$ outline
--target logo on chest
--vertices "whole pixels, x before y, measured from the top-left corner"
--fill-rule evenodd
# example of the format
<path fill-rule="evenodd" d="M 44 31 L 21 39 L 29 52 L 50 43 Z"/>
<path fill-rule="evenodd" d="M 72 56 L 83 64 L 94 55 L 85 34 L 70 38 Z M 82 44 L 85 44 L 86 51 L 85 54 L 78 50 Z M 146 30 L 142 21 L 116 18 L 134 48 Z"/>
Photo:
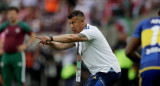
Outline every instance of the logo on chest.
<path fill-rule="evenodd" d="M 19 34 L 21 31 L 21 29 L 19 28 L 6 28 L 5 31 L 6 34 Z"/>
<path fill-rule="evenodd" d="M 20 33 L 20 29 L 18 28 L 16 28 L 15 31 L 16 33 Z"/>
<path fill-rule="evenodd" d="M 10 33 L 9 32 L 8 27 L 5 31 L 6 34 Z"/>

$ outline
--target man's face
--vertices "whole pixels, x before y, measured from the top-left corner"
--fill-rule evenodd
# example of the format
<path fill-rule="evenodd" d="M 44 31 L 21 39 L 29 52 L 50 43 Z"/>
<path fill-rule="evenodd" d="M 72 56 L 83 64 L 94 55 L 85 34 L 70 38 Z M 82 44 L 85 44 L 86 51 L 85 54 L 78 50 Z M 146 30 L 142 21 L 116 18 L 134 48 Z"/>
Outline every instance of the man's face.
<path fill-rule="evenodd" d="M 74 17 L 73 17 L 70 19 L 68 19 L 69 21 L 70 26 L 73 33 L 78 34 L 76 33 L 80 33 L 83 28 L 82 27 L 82 20 L 77 18 L 76 16 Z"/>
<path fill-rule="evenodd" d="M 15 22 L 16 21 L 18 17 L 18 13 L 14 10 L 9 10 L 7 13 L 7 17 L 10 22 Z"/>

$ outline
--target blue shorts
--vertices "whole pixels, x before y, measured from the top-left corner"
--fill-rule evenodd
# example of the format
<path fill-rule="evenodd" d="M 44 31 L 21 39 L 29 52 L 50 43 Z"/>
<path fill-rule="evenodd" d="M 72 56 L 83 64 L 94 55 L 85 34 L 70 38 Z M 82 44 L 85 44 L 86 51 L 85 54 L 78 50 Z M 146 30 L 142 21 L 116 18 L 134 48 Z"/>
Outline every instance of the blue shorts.
<path fill-rule="evenodd" d="M 148 70 L 143 72 L 142 71 L 139 83 L 140 85 L 138 86 L 160 86 L 160 70 Z"/>
<path fill-rule="evenodd" d="M 117 73 L 112 71 L 112 72 L 105 73 L 101 72 L 96 73 L 95 75 L 91 75 L 90 77 L 85 84 L 85 86 L 111 86 L 120 79 L 121 73 L 122 72 Z"/>

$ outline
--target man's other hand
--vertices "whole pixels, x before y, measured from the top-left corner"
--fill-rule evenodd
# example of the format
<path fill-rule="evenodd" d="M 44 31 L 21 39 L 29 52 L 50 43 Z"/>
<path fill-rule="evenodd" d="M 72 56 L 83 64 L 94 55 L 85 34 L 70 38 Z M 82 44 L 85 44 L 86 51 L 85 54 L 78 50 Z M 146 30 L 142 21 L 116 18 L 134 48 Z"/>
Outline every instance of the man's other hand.
<path fill-rule="evenodd" d="M 21 44 L 23 45 L 19 45 L 17 49 L 19 52 L 23 51 L 27 49 L 27 45 L 25 44 Z"/>
<path fill-rule="evenodd" d="M 42 36 L 38 37 L 36 35 L 36 38 L 40 40 L 39 43 L 39 44 L 48 45 L 52 42 L 51 41 L 50 42 L 51 38 L 46 36 Z"/>

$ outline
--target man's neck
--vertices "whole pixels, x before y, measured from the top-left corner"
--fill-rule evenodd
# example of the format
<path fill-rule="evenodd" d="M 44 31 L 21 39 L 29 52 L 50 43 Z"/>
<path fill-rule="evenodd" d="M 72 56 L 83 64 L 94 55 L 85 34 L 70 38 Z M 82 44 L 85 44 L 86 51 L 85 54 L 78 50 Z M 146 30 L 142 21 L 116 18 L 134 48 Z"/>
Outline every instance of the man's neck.
<path fill-rule="evenodd" d="M 85 21 L 84 24 L 84 28 L 87 27 L 87 23 Z"/>
<path fill-rule="evenodd" d="M 80 33 L 87 25 L 87 23 L 85 21 L 82 25 Z"/>
<path fill-rule="evenodd" d="M 18 22 L 18 20 L 14 20 L 16 21 L 10 22 L 10 25 L 16 25 Z"/>

